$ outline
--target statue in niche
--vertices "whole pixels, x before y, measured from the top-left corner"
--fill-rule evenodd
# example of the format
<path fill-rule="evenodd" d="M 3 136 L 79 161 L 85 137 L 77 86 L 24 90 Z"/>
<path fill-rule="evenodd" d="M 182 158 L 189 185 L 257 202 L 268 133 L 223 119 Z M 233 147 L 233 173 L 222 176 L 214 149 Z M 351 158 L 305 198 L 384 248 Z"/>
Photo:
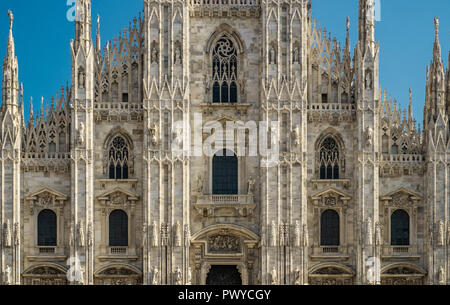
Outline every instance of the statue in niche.
<path fill-rule="evenodd" d="M 299 53 L 299 49 L 298 46 L 295 46 L 293 52 L 293 63 L 300 63 Z"/>
<path fill-rule="evenodd" d="M 373 237 L 372 224 L 372 219 L 370 216 L 367 221 L 366 236 L 366 244 L 368 245 L 372 245 L 373 243 Z"/>
<path fill-rule="evenodd" d="M 188 269 L 187 278 L 186 285 L 192 285 L 192 269 L 190 266 Z"/>
<path fill-rule="evenodd" d="M 271 226 L 271 245 L 272 247 L 276 247 L 277 243 L 277 227 L 275 221 L 272 221 Z"/>
<path fill-rule="evenodd" d="M 7 265 L 5 269 L 4 276 L 4 284 L 7 285 L 11 285 L 12 283 L 12 277 L 11 272 L 12 274 L 11 266 L 9 265 Z"/>
<path fill-rule="evenodd" d="M 248 195 L 252 195 L 254 194 L 255 184 L 255 180 L 252 178 L 250 178 L 248 182 Z"/>
<path fill-rule="evenodd" d="M 152 145 L 156 146 L 158 143 L 158 136 L 159 130 L 157 125 L 155 124 L 157 123 L 153 123 L 152 127 L 149 130 L 151 138 L 151 141 Z"/>
<path fill-rule="evenodd" d="M 197 192 L 198 194 L 202 194 L 203 192 L 203 179 L 201 175 L 198 175 L 197 178 Z"/>
<path fill-rule="evenodd" d="M 72 224 L 70 227 L 69 245 L 72 246 L 74 246 L 75 245 L 74 240 L 74 229 Z"/>
<path fill-rule="evenodd" d="M 444 285 L 446 284 L 446 280 L 445 271 L 443 266 L 440 266 L 439 268 L 439 272 L 438 277 L 439 285 Z"/>
<path fill-rule="evenodd" d="M 86 76 L 84 72 L 85 71 L 79 71 L 78 76 L 78 88 L 81 89 L 85 89 L 85 84 Z"/>
<path fill-rule="evenodd" d="M 443 220 L 439 220 L 438 225 L 438 245 L 440 246 L 444 246 L 445 242 L 445 224 Z"/>
<path fill-rule="evenodd" d="M 369 70 L 366 71 L 365 84 L 365 88 L 369 90 L 372 89 L 373 83 L 373 79 L 372 72 Z"/>
<path fill-rule="evenodd" d="M 81 122 L 79 123 L 78 134 L 78 143 L 81 147 L 82 146 L 85 144 L 85 126 L 83 122 Z"/>
<path fill-rule="evenodd" d="M 304 247 L 308 247 L 309 243 L 309 235 L 308 228 L 306 224 L 304 224 L 303 227 L 303 245 Z"/>
<path fill-rule="evenodd" d="M 295 271 L 295 285 L 301 285 L 301 271 L 297 268 Z"/>
<path fill-rule="evenodd" d="M 301 141 L 300 132 L 300 126 L 298 125 L 296 125 L 292 133 L 293 143 L 295 147 L 297 147 L 299 146 Z"/>
<path fill-rule="evenodd" d="M 85 271 L 83 266 L 79 266 L 79 277 L 77 279 L 77 284 L 80 285 L 84 285 L 84 283 L 85 275 L 84 277 Z"/>
<path fill-rule="evenodd" d="M 88 226 L 87 239 L 89 248 L 90 247 L 92 247 L 94 242 L 93 239 L 93 227 L 91 222 L 89 222 Z"/>
<path fill-rule="evenodd" d="M 179 221 L 176 223 L 175 236 L 175 246 L 177 247 L 181 247 L 182 243 L 182 231 L 180 222 Z"/>
<path fill-rule="evenodd" d="M 301 241 L 301 225 L 299 220 L 298 219 L 295 223 L 295 228 L 294 243 L 295 247 L 300 247 Z"/>
<path fill-rule="evenodd" d="M 157 48 L 155 45 L 151 50 L 151 63 L 157 63 L 158 61 L 158 53 Z"/>
<path fill-rule="evenodd" d="M 144 250 L 147 244 L 147 232 L 148 228 L 147 223 L 144 223 L 142 226 L 142 248 L 144 248 Z"/>
<path fill-rule="evenodd" d="M 379 223 L 377 223 L 376 226 L 376 245 L 382 245 L 383 241 L 382 234 L 382 225 Z"/>
<path fill-rule="evenodd" d="M 159 231 L 159 227 L 156 221 L 154 221 L 152 227 L 152 246 L 154 247 L 158 247 L 158 241 Z"/>
<path fill-rule="evenodd" d="M 183 284 L 182 281 L 182 272 L 179 266 L 177 266 L 175 270 L 174 277 L 176 286 L 177 285 L 181 285 Z"/>
<path fill-rule="evenodd" d="M 181 52 L 181 47 L 179 46 L 178 45 L 175 49 L 175 53 L 174 64 L 180 64 L 182 63 Z"/>
<path fill-rule="evenodd" d="M 152 285 L 158 285 L 159 283 L 159 269 L 155 266 L 153 267 L 152 278 Z"/>
<path fill-rule="evenodd" d="M 14 226 L 14 242 L 15 246 L 21 245 L 20 244 L 20 230 L 19 223 L 15 223 Z"/>
<path fill-rule="evenodd" d="M 369 125 L 366 129 L 365 134 L 365 138 L 366 146 L 370 147 L 371 145 L 372 147 L 373 131 L 373 130 Z"/>
<path fill-rule="evenodd" d="M 278 281 L 277 272 L 275 266 L 272 268 L 271 275 L 271 285 L 278 285 Z"/>
<path fill-rule="evenodd" d="M 274 47 L 271 45 L 269 48 L 269 64 L 276 64 L 276 53 Z"/>
<path fill-rule="evenodd" d="M 80 222 L 78 224 L 78 246 L 80 247 L 84 247 L 85 245 L 85 237 L 84 233 L 83 224 L 84 223 Z"/>
<path fill-rule="evenodd" d="M 3 232 L 3 237 L 4 241 L 3 242 L 5 247 L 11 247 L 12 243 L 11 231 L 11 227 L 9 219 L 8 219 L 4 225 Z"/>

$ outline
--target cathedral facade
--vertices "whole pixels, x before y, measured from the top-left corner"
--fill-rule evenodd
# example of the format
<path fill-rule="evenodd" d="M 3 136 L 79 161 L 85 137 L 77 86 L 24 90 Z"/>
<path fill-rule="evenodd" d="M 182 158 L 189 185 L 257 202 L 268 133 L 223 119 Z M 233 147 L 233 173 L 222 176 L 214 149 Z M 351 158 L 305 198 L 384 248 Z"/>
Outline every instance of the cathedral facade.
<path fill-rule="evenodd" d="M 13 14 L 9 12 L 10 28 L 4 64 L 0 121 L 1 281 L 3 285 L 104 284 L 160 285 L 249 284 L 285 285 L 448 284 L 450 275 L 450 71 L 444 68 L 439 41 L 439 20 L 435 18 L 435 39 L 431 63 L 427 71 L 426 97 L 422 130 L 412 116 L 411 101 L 407 112 L 379 86 L 379 45 L 375 40 L 373 0 L 359 0 L 358 41 L 352 49 L 347 20 L 347 41 L 341 45 L 311 19 L 311 3 L 307 0 L 144 0 L 144 10 L 115 38 L 102 46 L 99 17 L 95 28 L 91 14 L 91 0 L 78 0 L 76 6 L 75 36 L 71 44 L 71 84 L 63 87 L 51 101 L 42 100 L 39 112 L 30 103 L 30 118 L 25 118 L 22 86 L 19 82 L 13 35 Z M 267 138 L 270 154 L 250 154 L 256 134 L 250 122 L 259 122 L 258 138 Z M 220 130 L 227 130 L 226 146 L 215 145 L 212 153 L 206 153 L 202 145 Z M 231 124 L 238 128 L 228 133 Z"/>

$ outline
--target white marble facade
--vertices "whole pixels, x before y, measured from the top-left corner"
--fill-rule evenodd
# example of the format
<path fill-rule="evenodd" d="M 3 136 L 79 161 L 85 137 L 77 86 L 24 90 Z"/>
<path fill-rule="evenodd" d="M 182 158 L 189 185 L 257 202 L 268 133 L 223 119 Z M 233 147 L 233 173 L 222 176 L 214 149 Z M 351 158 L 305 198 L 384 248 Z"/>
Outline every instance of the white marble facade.
<path fill-rule="evenodd" d="M 404 110 L 379 87 L 379 45 L 374 38 L 375 26 L 371 0 L 359 0 L 359 38 L 352 54 L 347 20 L 347 42 L 340 44 L 311 20 L 311 2 L 306 0 L 181 0 L 144 0 L 144 11 L 113 41 L 101 44 L 99 18 L 96 33 L 92 30 L 91 0 L 79 0 L 75 36 L 70 46 L 72 57 L 72 82 L 48 103 L 43 102 L 38 116 L 32 115 L 25 121 L 23 92 L 18 80 L 18 62 L 15 56 L 12 15 L 6 55 L 4 59 L 0 135 L 1 267 L 3 284 L 126 284 L 173 285 L 215 283 L 212 274 L 218 265 L 235 274 L 242 284 L 296 285 L 313 284 L 447 284 L 450 262 L 450 190 L 450 74 L 443 64 L 439 40 L 439 20 L 435 19 L 436 35 L 432 61 L 427 71 L 427 86 L 423 128 L 419 130 L 410 109 Z M 278 121 L 279 134 L 267 129 L 279 144 L 279 158 L 274 166 L 263 166 L 263 156 L 237 156 L 237 193 L 225 196 L 213 192 L 212 157 L 188 153 L 196 143 L 179 140 L 173 122 L 182 122 L 183 131 L 190 125 L 190 136 L 202 128 L 194 117 L 201 114 L 204 122 L 234 123 Z M 125 243 L 111 242 L 110 236 L 116 234 L 114 217 L 122 213 L 127 221 L 116 226 L 126 229 Z M 228 73 L 216 72 L 214 57 L 225 49 L 229 52 Z M 221 76 L 234 83 L 227 96 L 214 94 Z M 395 215 L 403 215 L 403 242 L 393 241 L 399 224 L 393 224 Z M 39 229 L 40 215 L 52 218 L 56 227 Z M 56 232 L 54 240 L 42 241 L 40 235 L 48 231 Z M 185 146 L 181 154 L 175 154 L 171 147 L 177 141 Z M 338 225 L 327 229 L 326 222 L 338 218 Z M 200 138 L 206 139 L 208 134 L 200 132 Z"/>

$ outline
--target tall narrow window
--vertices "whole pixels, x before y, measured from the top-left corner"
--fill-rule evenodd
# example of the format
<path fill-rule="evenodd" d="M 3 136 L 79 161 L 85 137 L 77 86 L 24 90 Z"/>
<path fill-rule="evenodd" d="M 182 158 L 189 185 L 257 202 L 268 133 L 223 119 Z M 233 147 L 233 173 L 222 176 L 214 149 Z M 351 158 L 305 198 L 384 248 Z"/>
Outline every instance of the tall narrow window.
<path fill-rule="evenodd" d="M 57 217 L 55 213 L 51 210 L 44 210 L 39 213 L 38 218 L 38 246 L 47 246 L 51 247 L 53 246 L 57 246 Z"/>
<path fill-rule="evenodd" d="M 238 160 L 236 156 L 233 152 L 227 150 L 223 150 L 215 155 L 213 159 L 212 180 L 213 190 L 213 194 L 221 195 L 238 194 Z"/>
<path fill-rule="evenodd" d="M 340 224 L 339 215 L 336 211 L 332 210 L 327 210 L 322 213 L 321 218 L 321 246 L 339 246 L 340 242 Z"/>
<path fill-rule="evenodd" d="M 329 137 L 322 142 L 320 149 L 320 157 L 319 161 L 320 167 L 320 179 L 340 179 L 340 157 L 339 148 L 336 142 L 333 138 Z"/>
<path fill-rule="evenodd" d="M 237 83 L 237 72 L 238 66 L 236 49 L 232 41 L 228 37 L 224 35 L 217 42 L 214 48 L 212 57 L 213 93 L 213 103 L 236 103 L 238 90 Z"/>
<path fill-rule="evenodd" d="M 116 210 L 110 213 L 109 220 L 109 245 L 112 247 L 128 247 L 128 217 L 126 213 L 122 210 Z"/>
<path fill-rule="evenodd" d="M 125 139 L 121 136 L 117 136 L 111 143 L 109 149 L 109 179 L 128 179 L 128 173 L 129 151 L 127 143 Z"/>
<path fill-rule="evenodd" d="M 403 210 L 396 210 L 391 216 L 391 245 L 396 246 L 406 246 L 410 244 L 409 238 L 410 232 L 410 221 L 409 216 L 407 212 Z"/>

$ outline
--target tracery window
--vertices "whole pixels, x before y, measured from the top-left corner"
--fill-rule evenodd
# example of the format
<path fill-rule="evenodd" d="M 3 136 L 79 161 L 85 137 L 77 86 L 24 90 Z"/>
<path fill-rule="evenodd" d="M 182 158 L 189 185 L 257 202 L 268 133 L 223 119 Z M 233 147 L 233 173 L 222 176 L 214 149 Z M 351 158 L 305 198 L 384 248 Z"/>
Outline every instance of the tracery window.
<path fill-rule="evenodd" d="M 400 209 L 392 213 L 391 218 L 391 246 L 408 246 L 410 243 L 410 218 L 408 214 L 405 210 Z"/>
<path fill-rule="evenodd" d="M 55 213 L 51 210 L 46 209 L 40 212 L 38 216 L 38 246 L 49 247 L 57 245 L 57 217 Z"/>
<path fill-rule="evenodd" d="M 129 148 L 125 139 L 120 136 L 116 136 L 113 140 L 110 145 L 109 150 L 109 179 L 128 179 L 129 175 Z"/>
<path fill-rule="evenodd" d="M 238 194 L 238 160 L 236 156 L 233 152 L 227 150 L 223 150 L 222 152 L 216 154 L 213 159 L 212 178 L 213 194 L 218 195 L 234 195 Z"/>
<path fill-rule="evenodd" d="M 217 41 L 212 54 L 212 64 L 213 100 L 214 103 L 237 103 L 237 96 L 238 92 L 237 81 L 238 64 L 237 57 L 237 51 L 232 41 L 225 35 Z"/>
<path fill-rule="evenodd" d="M 109 246 L 114 247 L 128 247 L 128 217 L 125 211 L 121 210 L 115 210 L 110 213 L 109 219 Z"/>
<path fill-rule="evenodd" d="M 324 140 L 320 146 L 319 165 L 320 163 L 320 179 L 340 179 L 340 154 L 339 147 L 336 141 L 331 137 L 329 137 Z"/>
<path fill-rule="evenodd" d="M 321 239 L 321 246 L 339 246 L 340 242 L 340 223 L 339 214 L 334 210 L 329 209 L 323 212 L 321 216 L 321 229 L 320 233 Z"/>

